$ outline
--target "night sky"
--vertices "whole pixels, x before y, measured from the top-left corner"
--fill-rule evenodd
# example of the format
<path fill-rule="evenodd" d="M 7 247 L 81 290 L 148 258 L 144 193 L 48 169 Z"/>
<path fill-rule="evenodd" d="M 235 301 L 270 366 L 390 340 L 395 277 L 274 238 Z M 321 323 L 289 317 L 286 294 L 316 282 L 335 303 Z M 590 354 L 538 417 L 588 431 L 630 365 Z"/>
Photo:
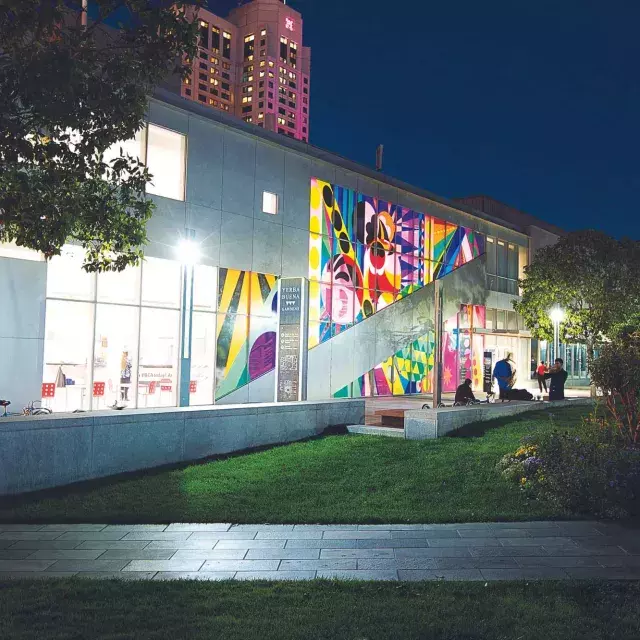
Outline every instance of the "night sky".
<path fill-rule="evenodd" d="M 290 4 L 304 15 L 304 44 L 312 47 L 310 143 L 372 166 L 377 144 L 385 144 L 384 172 L 448 198 L 483 193 L 570 230 L 589 227 L 640 240 L 640 3 L 636 0 L 406 0 L 290 0 Z M 222 15 L 239 0 L 209 0 L 211 10 Z"/>

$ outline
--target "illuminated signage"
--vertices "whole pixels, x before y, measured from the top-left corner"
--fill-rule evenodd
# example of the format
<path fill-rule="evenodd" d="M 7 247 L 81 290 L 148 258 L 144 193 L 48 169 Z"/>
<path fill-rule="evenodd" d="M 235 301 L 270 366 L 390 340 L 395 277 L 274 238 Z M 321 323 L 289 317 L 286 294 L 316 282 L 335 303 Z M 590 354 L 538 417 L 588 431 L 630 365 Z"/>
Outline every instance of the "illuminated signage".
<path fill-rule="evenodd" d="M 294 29 L 294 19 L 289 17 L 285 18 L 285 28 L 293 33 Z"/>

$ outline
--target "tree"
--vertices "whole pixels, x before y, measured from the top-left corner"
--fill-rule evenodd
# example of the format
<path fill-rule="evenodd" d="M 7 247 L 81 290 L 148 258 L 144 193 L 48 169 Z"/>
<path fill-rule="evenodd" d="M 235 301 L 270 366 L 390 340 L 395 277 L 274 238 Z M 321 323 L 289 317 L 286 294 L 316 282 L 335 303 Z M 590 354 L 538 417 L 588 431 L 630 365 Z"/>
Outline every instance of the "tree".
<path fill-rule="evenodd" d="M 523 293 L 520 301 L 513 302 L 515 310 L 523 316 L 526 325 L 535 338 L 549 340 L 553 339 L 553 325 L 548 312 L 557 304 L 565 311 L 565 319 L 561 326 L 562 340 L 586 343 L 591 356 L 596 345 L 614 336 L 627 325 L 640 327 L 640 243 L 626 239 L 619 241 L 602 232 L 587 230 L 567 234 L 554 245 L 540 249 L 524 270 L 525 278 L 519 283 Z"/>
<path fill-rule="evenodd" d="M 137 159 L 125 154 L 105 162 L 103 152 L 122 141 L 130 139 L 143 127 L 149 96 L 155 86 L 172 73 L 187 74 L 187 60 L 195 57 L 197 26 L 185 10 L 187 3 L 143 0 L 93 0 L 90 7 L 98 12 L 86 25 L 80 0 L 5 0 L 0 8 L 0 242 L 10 242 L 42 252 L 47 258 L 59 254 L 65 242 L 73 241 L 82 245 L 86 251 L 85 270 L 120 270 L 139 261 L 146 238 L 145 225 L 152 212 L 152 202 L 145 197 L 145 186 L 151 175 Z"/>

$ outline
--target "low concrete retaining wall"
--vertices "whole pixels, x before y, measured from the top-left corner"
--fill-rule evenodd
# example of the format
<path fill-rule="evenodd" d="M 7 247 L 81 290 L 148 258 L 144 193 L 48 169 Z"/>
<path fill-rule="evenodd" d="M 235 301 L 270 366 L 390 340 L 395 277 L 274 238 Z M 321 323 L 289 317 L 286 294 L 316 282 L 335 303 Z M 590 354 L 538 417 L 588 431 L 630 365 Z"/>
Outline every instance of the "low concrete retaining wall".
<path fill-rule="evenodd" d="M 16 494 L 175 463 L 192 461 L 211 456 L 272 444 L 291 442 L 317 435 L 329 426 L 360 423 L 364 421 L 364 399 L 290 403 L 245 405 L 198 408 L 108 411 L 80 414 L 54 414 L 50 416 L 0 418 L 0 495 Z"/>
<path fill-rule="evenodd" d="M 594 404 L 590 398 L 578 398 L 554 402 L 515 402 L 476 405 L 468 407 L 450 407 L 438 409 L 406 411 L 404 418 L 404 426 L 405 438 L 414 440 L 431 439 L 444 436 L 469 424 L 488 421 L 509 416 L 533 411 L 557 409 L 562 407 Z"/>

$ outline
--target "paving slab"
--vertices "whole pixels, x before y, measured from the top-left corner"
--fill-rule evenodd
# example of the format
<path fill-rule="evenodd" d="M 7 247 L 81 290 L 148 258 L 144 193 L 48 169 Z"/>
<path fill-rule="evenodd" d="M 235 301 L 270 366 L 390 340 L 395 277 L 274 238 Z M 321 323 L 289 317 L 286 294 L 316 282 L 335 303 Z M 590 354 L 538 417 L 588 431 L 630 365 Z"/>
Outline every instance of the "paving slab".
<path fill-rule="evenodd" d="M 92 560 L 67 559 L 69 560 L 56 560 L 50 567 L 50 571 L 80 571 L 91 572 L 102 571 L 113 572 L 120 571 L 128 564 L 128 560 L 102 560 L 100 559 Z"/>
<path fill-rule="evenodd" d="M 320 558 L 325 559 L 381 559 L 393 559 L 395 556 L 393 549 L 323 549 L 320 553 Z"/>
<path fill-rule="evenodd" d="M 255 536 L 256 539 L 283 539 L 287 540 L 300 539 L 323 539 L 323 533 L 336 533 L 336 530 L 327 531 L 316 529 L 307 530 L 305 529 L 299 529 L 291 531 L 263 530 L 257 532 Z M 353 531 L 347 531 L 343 533 L 358 533 Z M 342 538 L 343 536 L 336 536 L 334 537 Z M 344 536 L 344 539 L 348 538 L 350 536 Z"/>
<path fill-rule="evenodd" d="M 222 540 L 218 541 L 214 548 L 217 549 L 283 549 L 288 540 L 254 540 Z M 292 542 L 301 542 L 295 540 Z"/>
<path fill-rule="evenodd" d="M 357 560 L 357 570 L 376 571 L 398 571 L 398 566 L 396 559 L 384 559 L 366 558 Z"/>
<path fill-rule="evenodd" d="M 0 540 L 11 540 L 15 541 L 24 540 L 54 540 L 60 538 L 61 532 L 57 531 L 43 531 L 33 530 L 29 531 L 15 530 L 0 532 Z M 81 535 L 91 535 L 89 533 Z M 64 535 L 70 535 L 68 534 L 61 534 Z"/>
<path fill-rule="evenodd" d="M 520 567 L 524 568 L 533 567 L 556 567 L 560 568 L 579 567 L 597 567 L 602 566 L 598 560 L 598 556 L 580 557 L 582 556 L 549 556 L 547 557 L 517 557 L 515 560 Z"/>
<path fill-rule="evenodd" d="M 0 580 L 9 579 L 27 579 L 31 580 L 36 579 L 54 579 L 69 578 L 77 576 L 77 572 L 36 572 L 14 571 L 0 571 Z"/>
<path fill-rule="evenodd" d="M 205 540 L 194 540 L 190 539 L 185 541 L 167 540 L 157 540 L 149 542 L 141 541 L 139 543 L 144 545 L 144 549 L 172 549 L 176 550 L 181 549 L 204 549 L 211 550 L 216 546 L 217 540 L 203 539 Z M 128 544 L 135 544 L 137 541 L 129 541 Z"/>
<path fill-rule="evenodd" d="M 45 570 L 56 562 L 53 560 L 0 560 L 0 572 L 41 572 Z M 73 569 L 65 569 L 61 568 L 57 570 L 66 571 L 68 570 L 73 571 Z"/>
<path fill-rule="evenodd" d="M 178 549 L 113 549 L 105 551 L 99 556 L 101 560 L 167 560 L 174 558 Z"/>
<path fill-rule="evenodd" d="M 326 530 L 322 537 L 325 539 L 372 539 L 379 540 L 392 538 L 391 531 L 389 530 L 361 531 L 359 530 Z"/>
<path fill-rule="evenodd" d="M 115 541 L 123 539 L 127 533 L 126 531 L 115 531 L 95 531 L 91 532 L 71 531 L 60 534 L 51 533 L 51 535 L 59 535 L 57 539 L 62 541 L 67 540 L 75 540 L 81 542 L 90 540 L 107 541 Z"/>
<path fill-rule="evenodd" d="M 321 549 L 300 548 L 283 549 L 249 549 L 245 557 L 247 559 L 294 559 L 298 560 L 315 559 L 320 559 Z"/>
<path fill-rule="evenodd" d="M 290 539 L 286 541 L 285 548 L 311 548 L 328 549 L 330 548 L 353 549 L 357 548 L 359 542 L 366 542 L 368 541 L 349 540 L 339 539 L 341 540 L 315 539 L 310 540 L 306 539 Z"/>
<path fill-rule="evenodd" d="M 27 559 L 33 552 L 33 550 L 25 549 L 2 549 L 0 552 L 0 560 L 18 560 Z"/>
<path fill-rule="evenodd" d="M 279 569 L 280 560 L 212 560 L 205 562 L 201 569 L 203 571 L 275 571 Z"/>
<path fill-rule="evenodd" d="M 73 549 L 78 548 L 81 543 L 76 540 L 72 541 L 68 540 L 63 541 L 59 540 L 22 540 L 20 541 L 13 541 L 9 549 L 22 549 L 36 551 L 34 550 L 47 549 Z"/>
<path fill-rule="evenodd" d="M 208 560 L 240 560 L 244 558 L 247 553 L 248 549 L 178 549 L 172 559 L 177 560 L 191 560 L 195 559 Z"/>
<path fill-rule="evenodd" d="M 138 579 L 258 580 L 331 578 L 368 580 L 490 580 L 595 579 L 640 579 L 640 537 L 636 529 L 618 524 L 587 521 L 492 523 L 328 525 L 197 523 L 147 524 L 72 524 L 0 525 L 0 577 L 68 577 Z"/>
<path fill-rule="evenodd" d="M 111 541 L 89 540 L 77 544 L 76 549 L 100 549 L 104 551 L 109 550 L 140 550 L 149 547 L 151 543 L 147 541 L 134 541 L 128 540 L 124 541 L 120 540 L 116 541 Z"/>
<path fill-rule="evenodd" d="M 282 560 L 278 570 L 301 571 L 337 570 L 355 570 L 357 567 L 357 561 L 354 559 L 319 559 L 315 560 Z"/>
<path fill-rule="evenodd" d="M 205 560 L 171 560 L 133 560 L 129 562 L 124 561 L 124 572 L 143 571 L 172 571 L 183 572 L 181 571 L 192 572 L 199 571 Z"/>
<path fill-rule="evenodd" d="M 168 525 L 166 529 L 167 532 L 180 531 L 220 531 L 222 532 L 227 531 L 233 526 L 229 523 L 173 523 Z M 241 525 L 233 525 L 237 527 Z"/>
<path fill-rule="evenodd" d="M 28 559 L 51 560 L 59 560 L 63 559 L 78 560 L 95 560 L 104 553 L 102 550 L 85 550 L 75 549 L 71 550 L 59 549 L 42 550 L 32 551 Z"/>
<path fill-rule="evenodd" d="M 42 527 L 41 531 L 58 531 L 62 532 L 73 531 L 79 531 L 83 532 L 104 530 L 109 525 L 103 524 L 50 524 Z M 2 530 L 1 526 L 0 530 Z"/>
<path fill-rule="evenodd" d="M 131 531 L 122 538 L 124 540 L 129 540 L 138 541 L 142 540 L 151 541 L 164 541 L 168 540 L 173 541 L 186 541 L 192 536 L 196 536 L 198 532 L 193 533 L 186 531 L 176 531 L 168 532 L 164 531 L 160 532 L 152 531 Z"/>

